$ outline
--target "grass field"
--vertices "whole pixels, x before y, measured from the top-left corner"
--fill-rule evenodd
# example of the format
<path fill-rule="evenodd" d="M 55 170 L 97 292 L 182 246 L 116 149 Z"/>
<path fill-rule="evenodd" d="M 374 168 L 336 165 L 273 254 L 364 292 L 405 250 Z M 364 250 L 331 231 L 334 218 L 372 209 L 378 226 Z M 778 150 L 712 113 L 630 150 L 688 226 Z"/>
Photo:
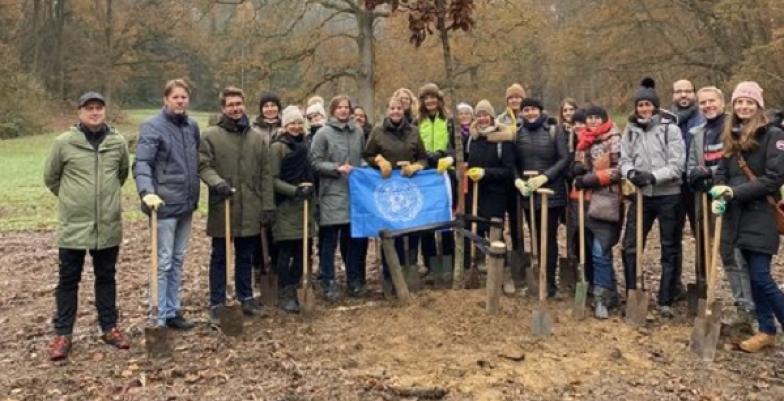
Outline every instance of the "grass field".
<path fill-rule="evenodd" d="M 3 173 L 0 178 L 0 232 L 36 229 L 50 229 L 55 227 L 57 217 L 56 198 L 43 184 L 43 167 L 52 142 L 64 127 L 58 127 L 51 132 L 36 136 L 0 141 L 0 157 Z M 117 126 L 118 130 L 128 138 L 137 135 L 139 122 L 157 113 L 159 109 L 135 109 L 125 111 L 123 122 Z M 134 181 L 130 177 L 123 188 L 123 218 L 129 221 L 141 219 L 142 215 L 138 209 L 138 198 Z M 208 112 L 190 112 L 191 116 L 196 119 L 201 127 L 207 127 Z"/>

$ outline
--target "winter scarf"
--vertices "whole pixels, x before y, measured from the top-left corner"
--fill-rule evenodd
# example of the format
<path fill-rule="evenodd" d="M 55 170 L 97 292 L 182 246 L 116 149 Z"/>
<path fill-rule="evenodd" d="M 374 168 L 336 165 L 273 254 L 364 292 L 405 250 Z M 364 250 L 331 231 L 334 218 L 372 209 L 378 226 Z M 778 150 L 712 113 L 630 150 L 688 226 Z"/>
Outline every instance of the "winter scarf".
<path fill-rule="evenodd" d="M 538 129 L 548 120 L 548 116 L 544 114 L 543 114 L 533 122 L 528 122 L 527 120 L 523 120 L 523 124 L 522 122 L 523 127 L 530 131 L 534 131 Z"/>
<path fill-rule="evenodd" d="M 304 182 L 313 182 L 313 173 L 308 158 L 308 148 L 304 139 L 304 135 L 293 136 L 288 133 L 284 133 L 275 140 L 287 145 L 289 151 L 283 158 L 281 162 L 280 173 L 280 179 L 293 185 L 297 185 Z"/>
<path fill-rule="evenodd" d="M 579 140 L 577 146 L 577 151 L 584 151 L 589 149 L 593 144 L 596 139 L 600 136 L 605 134 L 611 130 L 613 126 L 613 122 L 610 119 L 594 129 L 587 128 L 580 130 L 579 136 Z"/>
<path fill-rule="evenodd" d="M 698 108 L 696 104 L 684 109 L 677 106 L 673 107 L 672 112 L 677 116 L 679 124 L 682 124 L 689 120 L 698 112 Z"/>

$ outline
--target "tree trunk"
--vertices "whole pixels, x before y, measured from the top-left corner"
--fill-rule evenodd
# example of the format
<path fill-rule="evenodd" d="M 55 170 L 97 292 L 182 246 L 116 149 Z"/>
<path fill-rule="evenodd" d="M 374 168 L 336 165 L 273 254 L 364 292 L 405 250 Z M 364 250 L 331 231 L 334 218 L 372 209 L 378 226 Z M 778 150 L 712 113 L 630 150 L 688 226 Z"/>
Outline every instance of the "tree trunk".
<path fill-rule="evenodd" d="M 356 16 L 358 31 L 357 40 L 358 52 L 360 63 L 360 67 L 357 75 L 358 97 L 359 103 L 366 111 L 371 119 L 375 118 L 374 89 L 374 32 L 373 28 L 374 22 L 373 10 L 368 10 L 362 5 Z"/>
<path fill-rule="evenodd" d="M 453 99 L 454 84 L 453 79 L 453 68 L 451 52 L 451 48 L 449 42 L 448 31 L 446 23 L 447 15 L 447 7 L 446 0 L 436 0 L 437 13 L 437 24 L 436 26 L 441 40 L 445 71 L 445 82 L 444 87 L 446 95 L 450 100 Z"/>
<path fill-rule="evenodd" d="M 107 104 L 111 104 L 113 93 L 112 67 L 114 62 L 113 51 L 113 39 L 112 35 L 113 25 L 113 0 L 106 0 L 106 17 L 104 31 L 106 51 L 105 61 L 106 65 L 106 68 L 103 73 L 104 75 L 104 96 Z"/>

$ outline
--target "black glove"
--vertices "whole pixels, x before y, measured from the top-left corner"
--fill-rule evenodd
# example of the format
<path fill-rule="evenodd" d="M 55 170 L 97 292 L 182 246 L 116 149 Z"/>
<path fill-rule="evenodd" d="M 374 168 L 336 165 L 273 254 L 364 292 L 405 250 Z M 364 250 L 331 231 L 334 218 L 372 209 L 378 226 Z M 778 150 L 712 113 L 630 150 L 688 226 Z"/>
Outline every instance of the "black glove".
<path fill-rule="evenodd" d="M 708 192 L 713 185 L 712 178 L 712 172 L 710 169 L 703 166 L 699 166 L 690 173 L 688 181 L 690 188 L 695 192 Z"/>
<path fill-rule="evenodd" d="M 295 195 L 294 195 L 296 199 L 300 200 L 309 199 L 312 195 L 314 191 L 314 187 L 311 185 L 301 185 L 296 188 Z"/>
<path fill-rule="evenodd" d="M 579 162 L 575 162 L 572 168 L 572 171 L 573 177 L 578 177 L 586 174 L 587 170 L 583 164 L 583 163 Z"/>
<path fill-rule="evenodd" d="M 234 194 L 235 190 L 235 189 L 230 186 L 224 181 L 222 181 L 213 188 L 213 191 L 218 195 L 224 198 L 228 198 L 232 196 Z"/>
<path fill-rule="evenodd" d="M 260 220 L 260 224 L 263 226 L 270 226 L 274 219 L 275 213 L 274 211 L 267 210 L 265 210 L 261 212 L 259 220 Z"/>
<path fill-rule="evenodd" d="M 442 158 L 442 157 L 446 157 L 447 153 L 444 151 L 436 151 L 434 152 L 429 152 L 427 153 L 428 165 L 430 168 L 436 168 L 438 163 L 438 160 Z"/>
<path fill-rule="evenodd" d="M 578 189 L 590 189 L 594 188 L 601 187 L 598 177 L 592 173 L 581 175 L 576 178 L 574 182 L 574 186 Z"/>
<path fill-rule="evenodd" d="M 644 187 L 650 185 L 655 185 L 656 180 L 652 173 L 646 171 L 638 170 L 631 170 L 628 175 L 628 177 L 633 184 L 638 187 Z"/>

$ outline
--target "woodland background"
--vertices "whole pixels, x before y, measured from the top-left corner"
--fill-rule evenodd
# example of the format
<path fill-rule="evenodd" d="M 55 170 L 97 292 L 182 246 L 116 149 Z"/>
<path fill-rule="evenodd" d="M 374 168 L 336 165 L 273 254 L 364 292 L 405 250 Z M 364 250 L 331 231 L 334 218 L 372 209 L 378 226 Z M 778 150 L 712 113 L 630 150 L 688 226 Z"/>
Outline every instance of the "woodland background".
<path fill-rule="evenodd" d="M 241 86 L 252 98 L 249 114 L 256 114 L 255 100 L 263 90 L 276 90 L 286 102 L 300 102 L 316 92 L 327 98 L 341 91 L 350 94 L 379 117 L 386 98 L 400 86 L 415 89 L 430 80 L 444 88 L 452 105 L 459 100 L 474 102 L 486 96 L 500 110 L 505 87 L 518 81 L 552 108 L 566 95 L 597 102 L 620 112 L 628 109 L 629 99 L 643 75 L 655 77 L 664 105 L 668 106 L 672 80 L 690 77 L 699 86 L 713 83 L 729 91 L 740 80 L 755 79 L 764 87 L 768 105 L 784 104 L 784 0 L 211 0 L 0 0 L 0 139 L 38 133 L 48 124 L 48 117 L 65 112 L 72 116 L 72 100 L 87 89 L 101 90 L 110 100 L 116 118 L 121 118 L 120 109 L 159 107 L 163 82 L 176 76 L 185 76 L 194 84 L 193 110 L 217 110 L 217 91 L 225 85 Z"/>

